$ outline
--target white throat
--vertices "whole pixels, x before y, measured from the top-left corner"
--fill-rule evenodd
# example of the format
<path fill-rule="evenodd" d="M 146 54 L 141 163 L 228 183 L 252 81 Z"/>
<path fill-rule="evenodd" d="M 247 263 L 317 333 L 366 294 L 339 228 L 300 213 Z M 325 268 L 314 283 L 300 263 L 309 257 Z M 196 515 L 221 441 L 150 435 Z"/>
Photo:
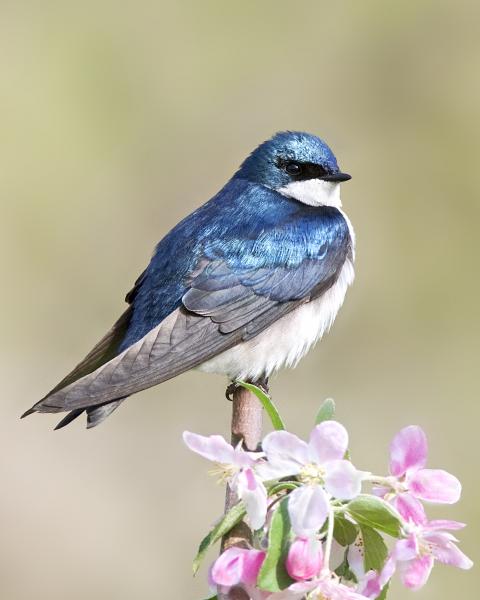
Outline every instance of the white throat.
<path fill-rule="evenodd" d="M 318 179 L 310 179 L 308 180 L 292 182 L 277 190 L 283 195 L 289 197 L 308 205 L 313 206 L 331 206 L 340 209 L 342 205 L 340 197 L 340 184 L 337 182 L 326 181 Z"/>

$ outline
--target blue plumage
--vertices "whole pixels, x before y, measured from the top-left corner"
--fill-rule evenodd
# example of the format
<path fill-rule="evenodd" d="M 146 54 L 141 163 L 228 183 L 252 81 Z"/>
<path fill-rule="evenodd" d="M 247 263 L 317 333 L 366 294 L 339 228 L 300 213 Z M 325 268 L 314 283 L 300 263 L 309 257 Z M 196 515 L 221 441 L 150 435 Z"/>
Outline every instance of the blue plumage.
<path fill-rule="evenodd" d="M 279 157 L 284 160 L 289 160 L 301 163 L 309 163 L 323 166 L 329 174 L 334 174 L 339 172 L 338 164 L 333 153 L 326 143 L 316 136 L 302 132 L 279 132 L 273 138 L 256 148 L 240 167 L 235 177 L 246 179 L 273 189 L 277 189 L 290 182 L 288 173 L 280 169 L 271 169 L 276 164 Z"/>
<path fill-rule="evenodd" d="M 89 428 L 104 420 L 128 395 L 166 380 L 191 368 L 224 373 L 233 378 L 243 375 L 252 379 L 264 378 L 284 364 L 294 364 L 330 326 L 353 279 L 353 234 L 350 223 L 340 208 L 339 183 L 351 177 L 341 172 L 330 148 L 316 136 L 300 132 L 282 132 L 262 144 L 246 159 L 232 178 L 214 197 L 183 220 L 159 242 L 148 266 L 126 298 L 129 308 L 78 366 L 27 413 L 71 411 L 60 423 L 61 428 L 86 410 Z"/>
<path fill-rule="evenodd" d="M 302 297 L 308 290 L 309 281 L 294 281 L 295 269 L 299 269 L 299 275 L 305 271 L 304 261 L 310 258 L 309 271 L 318 278 L 320 273 L 331 265 L 326 263 L 327 250 L 331 255 L 341 251 L 346 252 L 349 241 L 348 226 L 342 214 L 336 208 L 307 206 L 265 187 L 257 185 L 236 176 L 212 199 L 177 225 L 158 245 L 138 289 L 133 305 L 133 316 L 120 350 L 123 350 L 141 338 L 181 304 L 182 298 L 189 288 L 189 281 L 201 260 L 223 259 L 234 273 L 240 274 L 262 268 L 278 274 L 280 269 L 289 269 L 291 276 L 271 289 L 275 282 L 267 281 L 257 288 L 260 294 L 284 301 Z"/>

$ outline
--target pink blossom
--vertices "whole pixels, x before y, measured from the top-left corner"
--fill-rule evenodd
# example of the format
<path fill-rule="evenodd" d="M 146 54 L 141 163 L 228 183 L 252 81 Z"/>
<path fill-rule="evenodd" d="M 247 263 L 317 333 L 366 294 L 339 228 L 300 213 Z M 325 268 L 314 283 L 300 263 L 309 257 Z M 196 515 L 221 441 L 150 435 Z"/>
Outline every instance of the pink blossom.
<path fill-rule="evenodd" d="M 265 556 L 265 552 L 252 549 L 247 549 L 235 547 L 231 547 L 223 552 L 214 563 L 211 570 L 211 577 L 214 584 L 230 587 L 241 583 L 249 585 L 255 585 L 259 571 L 263 563 Z"/>
<path fill-rule="evenodd" d="M 379 596 L 383 588 L 390 580 L 395 570 L 394 563 L 386 563 L 380 573 L 373 570 L 365 571 L 365 549 L 363 539 L 360 533 L 353 544 L 348 547 L 347 556 L 348 564 L 350 569 L 356 577 L 358 582 L 357 591 L 365 597 L 373 600 Z"/>
<path fill-rule="evenodd" d="M 312 594 L 307 597 L 325 600 L 365 600 L 366 596 L 361 594 L 356 591 L 355 587 L 350 587 L 342 584 L 336 575 L 328 571 L 321 574 L 319 578 L 311 581 L 294 583 L 281 592 L 275 593 L 268 597 L 269 600 L 299 600 L 305 598 L 305 594 Z"/>
<path fill-rule="evenodd" d="M 326 519 L 329 508 L 329 495 L 342 500 L 352 499 L 359 494 L 364 473 L 360 472 L 344 457 L 348 446 L 348 433 L 342 425 L 334 421 L 326 421 L 314 427 L 308 444 L 289 432 L 277 431 L 268 434 L 263 441 L 262 447 L 267 460 L 259 465 L 258 472 L 264 479 L 273 479 L 289 476 L 296 476 L 303 485 L 292 492 L 289 497 L 289 512 L 293 530 L 300 537 L 310 537 L 321 528 Z"/>
<path fill-rule="evenodd" d="M 286 569 L 291 578 L 297 581 L 304 581 L 318 576 L 323 564 L 323 555 L 321 543 L 315 538 L 296 538 L 290 546 L 286 562 Z"/>
<path fill-rule="evenodd" d="M 373 600 L 377 598 L 380 594 L 383 588 L 381 580 L 381 576 L 374 570 L 370 570 L 359 580 L 357 590 L 363 597 Z"/>
<path fill-rule="evenodd" d="M 423 586 L 428 579 L 435 560 L 463 569 L 470 569 L 474 563 L 454 544 L 458 541 L 449 531 L 461 529 L 465 524 L 456 521 L 442 520 L 436 520 L 428 521 L 422 505 L 415 497 L 409 494 L 403 494 L 396 499 L 395 506 L 406 522 L 406 528 L 407 537 L 398 541 L 395 545 L 389 565 L 393 560 L 399 571 L 402 582 L 406 587 L 417 589 Z"/>
<path fill-rule="evenodd" d="M 257 459 L 260 453 L 253 453 L 244 451 L 240 444 L 235 447 L 227 443 L 222 436 L 214 435 L 208 437 L 185 431 L 183 435 L 183 439 L 188 448 L 205 458 L 214 462 L 216 467 L 212 472 L 213 475 L 218 475 L 220 480 L 228 483 L 245 505 L 250 522 L 253 529 L 259 529 L 264 525 L 267 511 L 267 494 L 264 484 L 254 471 L 258 464 Z"/>
<path fill-rule="evenodd" d="M 461 485 L 457 478 L 442 469 L 425 469 L 428 451 L 426 434 L 419 426 L 409 426 L 404 428 L 393 438 L 390 448 L 390 471 L 391 475 L 386 481 L 395 494 L 408 492 L 417 498 L 426 501 L 451 504 L 457 502 L 461 493 Z M 376 494 L 384 496 L 390 494 L 390 489 L 383 486 L 375 489 Z"/>
<path fill-rule="evenodd" d="M 223 552 L 213 564 L 210 570 L 210 580 L 211 584 L 217 586 L 220 591 L 225 594 L 234 586 L 239 586 L 246 590 L 251 598 L 258 600 L 268 597 L 268 594 L 260 591 L 255 588 L 259 571 L 265 558 L 265 552 L 252 549 L 247 549 L 235 547 L 231 547 Z"/>

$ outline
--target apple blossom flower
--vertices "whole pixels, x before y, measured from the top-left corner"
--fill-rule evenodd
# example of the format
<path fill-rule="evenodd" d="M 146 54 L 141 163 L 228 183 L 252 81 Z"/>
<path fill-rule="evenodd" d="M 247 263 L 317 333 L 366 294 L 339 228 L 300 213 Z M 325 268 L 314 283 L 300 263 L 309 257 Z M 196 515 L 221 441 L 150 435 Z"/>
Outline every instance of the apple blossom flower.
<path fill-rule="evenodd" d="M 235 447 L 227 443 L 222 436 L 214 435 L 208 437 L 185 431 L 183 435 L 183 439 L 188 448 L 205 458 L 214 462 L 216 468 L 212 471 L 212 475 L 218 475 L 221 482 L 227 482 L 244 503 L 252 528 L 259 529 L 264 525 L 267 511 L 267 493 L 264 485 L 255 472 L 256 460 L 260 453 L 254 453 L 243 450 L 240 443 Z"/>
<path fill-rule="evenodd" d="M 334 573 L 328 572 L 322 572 L 319 578 L 309 581 L 297 582 L 280 592 L 269 595 L 268 600 L 303 600 L 307 594 L 309 599 L 322 600 L 363 600 L 367 597 L 357 592 L 355 587 L 350 587 L 341 583 L 338 577 Z"/>
<path fill-rule="evenodd" d="M 288 573 L 293 580 L 300 581 L 305 581 L 318 576 L 323 565 L 323 556 L 322 545 L 318 539 L 312 537 L 310 538 L 296 538 L 290 546 L 285 566 Z"/>
<path fill-rule="evenodd" d="M 375 600 L 380 594 L 384 586 L 388 582 L 382 583 L 382 575 L 373 570 L 369 570 L 371 571 L 366 572 L 358 582 L 357 590 L 359 594 L 363 597 L 367 598 L 370 600 Z"/>
<path fill-rule="evenodd" d="M 383 481 L 381 486 L 374 489 L 375 493 L 390 500 L 393 494 L 409 493 L 422 500 L 437 503 L 451 504 L 457 502 L 461 493 L 461 485 L 457 478 L 444 470 L 438 469 L 425 469 L 428 451 L 426 434 L 419 426 L 409 426 L 402 429 L 393 439 L 390 446 L 390 476 Z"/>
<path fill-rule="evenodd" d="M 356 539 L 347 549 L 347 559 L 349 568 L 355 576 L 358 582 L 357 589 L 358 593 L 372 600 L 378 597 L 384 587 L 390 580 L 395 570 L 394 563 L 386 563 L 380 573 L 373 570 L 365 571 L 365 547 L 362 535 L 359 533 Z"/>
<path fill-rule="evenodd" d="M 341 424 L 331 420 L 322 422 L 312 430 L 308 443 L 284 430 L 272 432 L 263 439 L 262 452 L 246 452 L 240 444 L 233 448 L 222 436 L 206 436 L 184 432 L 184 441 L 190 449 L 215 463 L 215 473 L 244 501 L 251 528 L 264 530 L 252 536 L 254 548 L 232 547 L 223 552 L 211 566 L 208 579 L 218 595 L 227 596 L 239 587 L 253 600 L 376 600 L 397 570 L 405 587 L 416 589 L 426 584 L 435 561 L 465 569 L 471 568 L 472 562 L 457 546 L 452 532 L 463 527 L 462 523 L 449 520 L 428 520 L 421 500 L 440 503 L 452 503 L 458 500 L 461 490 L 460 482 L 449 472 L 425 468 L 427 457 L 427 440 L 422 428 L 414 426 L 405 427 L 393 439 L 390 448 L 390 475 L 382 477 L 357 470 L 345 457 L 348 446 L 348 433 Z M 372 559 L 380 550 L 371 536 L 362 537 L 368 524 L 380 534 L 392 530 L 382 526 L 382 513 L 378 502 L 358 502 L 356 507 L 343 503 L 358 497 L 364 480 L 374 483 L 374 494 L 383 496 L 395 509 L 395 540 L 389 555 L 379 571 L 365 571 L 366 553 Z M 259 584 L 270 586 L 272 574 L 279 568 L 279 560 L 293 582 L 285 590 L 274 592 L 262 590 Z M 335 542 L 337 522 L 343 538 L 351 542 L 349 528 L 342 524 L 338 514 L 353 523 L 358 537 L 346 546 Z M 290 524 L 282 518 L 282 527 L 278 528 L 280 521 L 272 519 L 278 501 L 286 502 Z M 263 481 L 271 481 L 270 499 Z M 268 559 L 263 568 L 261 582 L 257 581 L 267 554 Z M 284 543 L 289 544 L 287 556 L 283 555 Z M 281 552 L 276 548 L 281 533 Z M 335 566 L 339 573 L 345 573 L 345 579 L 336 575 Z M 269 544 L 274 544 L 272 553 Z"/>
<path fill-rule="evenodd" d="M 226 595 L 231 588 L 236 586 L 241 587 L 246 591 L 252 600 L 262 600 L 268 597 L 268 593 L 258 590 L 256 586 L 258 574 L 265 558 L 265 552 L 260 551 L 253 549 L 248 549 L 235 547 L 231 547 L 224 551 L 216 560 L 213 564 L 210 570 L 209 577 L 211 585 L 216 587 L 220 592 Z"/>
<path fill-rule="evenodd" d="M 303 485 L 294 490 L 289 496 L 288 508 L 293 530 L 298 537 L 310 537 L 321 528 L 326 519 L 329 509 L 329 496 L 344 500 L 352 499 L 360 493 L 364 473 L 357 470 L 350 461 L 344 459 L 348 446 L 348 433 L 342 425 L 334 421 L 324 421 L 315 427 L 311 433 L 308 444 L 293 434 L 286 431 L 275 431 L 267 435 L 263 440 L 262 447 L 267 460 L 259 465 L 257 471 L 264 480 L 279 478 L 287 476 L 296 476 Z"/>
<path fill-rule="evenodd" d="M 463 569 L 470 569 L 474 563 L 454 544 L 458 540 L 448 531 L 462 529 L 465 525 L 456 521 L 446 520 L 436 520 L 428 521 L 422 505 L 415 497 L 409 494 L 404 494 L 396 499 L 396 507 L 399 512 L 406 522 L 405 528 L 406 538 L 397 541 L 393 550 L 391 560 L 386 562 L 388 566 L 393 561 L 398 568 L 402 582 L 406 587 L 417 589 L 423 586 L 428 579 L 435 560 Z"/>

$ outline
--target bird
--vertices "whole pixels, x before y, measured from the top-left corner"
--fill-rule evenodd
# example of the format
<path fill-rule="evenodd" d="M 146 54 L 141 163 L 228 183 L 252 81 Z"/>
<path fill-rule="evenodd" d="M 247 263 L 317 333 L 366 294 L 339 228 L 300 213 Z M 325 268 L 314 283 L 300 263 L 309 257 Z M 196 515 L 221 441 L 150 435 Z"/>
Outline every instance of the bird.
<path fill-rule="evenodd" d="M 128 307 L 107 333 L 77 366 L 45 396 L 22 415 L 67 412 L 55 429 L 60 429 L 85 412 L 89 429 L 106 419 L 127 397 L 193 369 L 227 376 L 231 386 L 241 379 L 268 389 L 268 378 L 281 367 L 293 367 L 330 328 L 354 278 L 355 236 L 352 224 L 342 208 L 339 185 L 352 177 L 341 171 L 334 154 L 325 141 L 315 135 L 299 131 L 281 131 L 262 143 L 246 158 L 232 177 L 217 194 L 182 220 L 158 243 L 149 263 L 125 298 Z"/>

